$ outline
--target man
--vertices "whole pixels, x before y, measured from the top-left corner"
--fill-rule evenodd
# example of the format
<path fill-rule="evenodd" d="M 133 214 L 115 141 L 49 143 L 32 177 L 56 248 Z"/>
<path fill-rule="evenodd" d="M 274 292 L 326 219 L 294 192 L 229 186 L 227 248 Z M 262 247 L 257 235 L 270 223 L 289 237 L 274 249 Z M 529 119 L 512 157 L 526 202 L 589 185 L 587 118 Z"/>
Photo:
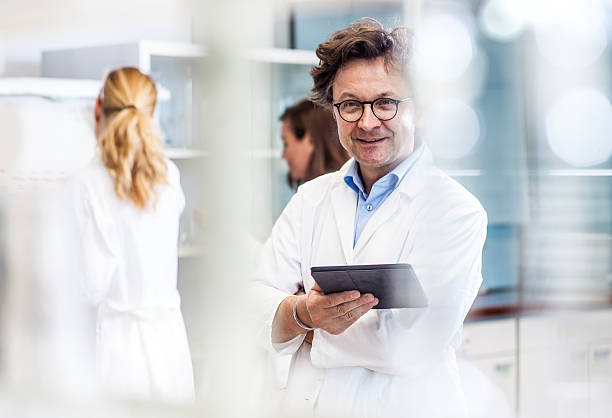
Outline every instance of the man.
<path fill-rule="evenodd" d="M 486 233 L 486 214 L 477 200 L 458 184 L 432 165 L 430 153 L 422 142 L 415 140 L 413 91 L 409 79 L 411 36 L 407 29 L 398 28 L 389 32 L 373 19 L 363 19 L 335 33 L 316 50 L 321 63 L 311 71 L 314 82 L 311 99 L 333 110 L 341 142 L 352 158 L 337 172 L 321 176 L 301 186 L 276 223 L 262 255 L 262 265 L 254 281 L 253 292 L 264 341 L 277 356 L 293 356 L 284 395 L 285 408 L 305 416 L 460 417 L 466 413 L 455 357 L 463 322 L 481 283 L 481 255 Z M 429 306 L 425 308 L 391 309 L 373 309 L 379 301 L 372 295 L 352 291 L 325 295 L 310 275 L 310 266 L 380 263 L 408 263 L 412 265 L 428 297 Z"/>

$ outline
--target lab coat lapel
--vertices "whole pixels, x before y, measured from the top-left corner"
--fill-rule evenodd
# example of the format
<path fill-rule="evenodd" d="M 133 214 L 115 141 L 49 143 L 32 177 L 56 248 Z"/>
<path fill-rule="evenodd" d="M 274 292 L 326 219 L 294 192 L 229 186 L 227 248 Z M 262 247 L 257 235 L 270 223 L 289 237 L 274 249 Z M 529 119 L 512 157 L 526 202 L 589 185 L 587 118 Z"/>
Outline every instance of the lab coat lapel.
<path fill-rule="evenodd" d="M 355 216 L 357 201 L 357 195 L 348 185 L 344 184 L 344 180 L 342 175 L 341 180 L 332 191 L 331 196 L 331 201 L 336 225 L 345 259 L 347 264 L 351 264 L 353 257 L 353 244 Z"/>
<path fill-rule="evenodd" d="M 427 175 L 432 163 L 432 155 L 426 145 L 423 153 L 411 169 L 401 181 L 397 187 L 387 198 L 365 226 L 361 234 L 356 243 L 354 251 L 355 257 L 359 257 L 360 253 L 366 248 L 368 243 L 377 231 L 379 231 L 384 224 L 393 222 L 394 217 L 398 216 L 403 202 L 410 201 L 420 190 L 426 183 L 423 177 Z M 392 246 L 390 242 L 386 245 Z M 398 226 L 403 224 L 401 221 Z"/>

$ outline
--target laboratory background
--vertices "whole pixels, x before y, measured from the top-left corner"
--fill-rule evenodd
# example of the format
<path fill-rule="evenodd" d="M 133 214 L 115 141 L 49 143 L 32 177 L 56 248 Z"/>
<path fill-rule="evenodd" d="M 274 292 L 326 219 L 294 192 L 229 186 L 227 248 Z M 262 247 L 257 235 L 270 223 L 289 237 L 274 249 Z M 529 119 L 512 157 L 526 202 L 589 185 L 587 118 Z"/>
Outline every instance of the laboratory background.
<path fill-rule="evenodd" d="M 462 342 L 457 357 L 470 412 L 475 417 L 612 417 L 612 2 L 608 0 L 428 0 L 248 1 L 128 0 L 86 1 L 3 0 L 0 4 L 0 342 L 0 416 L 206 416 L 268 416 L 265 408 L 253 408 L 262 397 L 259 364 L 266 363 L 262 353 L 252 352 L 254 337 L 244 310 L 246 283 L 257 262 L 257 253 L 293 192 L 287 181 L 288 166 L 282 157 L 280 114 L 308 94 L 312 81 L 308 70 L 319 62 L 313 50 L 330 34 L 367 15 L 390 27 L 405 25 L 415 31 L 414 80 L 417 103 L 417 131 L 432 151 L 436 164 L 477 197 L 488 213 L 487 237 L 483 252 L 483 286 L 465 321 Z M 92 386 L 87 344 L 93 331 L 86 326 L 92 314 L 80 299 L 67 214 L 57 202 L 66 178 L 88 163 L 95 153 L 93 107 L 106 73 L 130 65 L 151 76 L 158 85 L 158 106 L 155 117 L 167 157 L 178 166 L 186 202 L 180 223 L 178 246 L 178 284 L 195 376 L 196 403 L 184 406 L 98 398 Z"/>

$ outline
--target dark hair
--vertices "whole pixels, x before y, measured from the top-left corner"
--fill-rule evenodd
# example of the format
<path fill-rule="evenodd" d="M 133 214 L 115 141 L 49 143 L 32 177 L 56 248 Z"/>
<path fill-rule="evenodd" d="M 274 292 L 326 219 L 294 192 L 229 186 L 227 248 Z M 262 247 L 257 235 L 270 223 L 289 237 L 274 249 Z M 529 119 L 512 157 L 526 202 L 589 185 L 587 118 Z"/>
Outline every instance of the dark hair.
<path fill-rule="evenodd" d="M 354 59 L 366 59 L 373 60 L 383 56 L 386 69 L 394 68 L 408 75 L 412 52 L 412 33 L 408 28 L 398 27 L 390 31 L 385 29 L 380 22 L 372 18 L 361 18 L 349 26 L 332 34 L 328 39 L 317 47 L 316 53 L 320 61 L 319 65 L 312 68 L 310 72 L 314 82 L 314 86 L 309 97 L 312 101 L 320 105 L 328 105 L 333 102 L 332 87 L 335 76 L 338 70 L 348 62 Z"/>
<path fill-rule="evenodd" d="M 305 182 L 326 173 L 338 170 L 349 157 L 339 140 L 337 130 L 337 126 L 332 114 L 329 109 L 319 106 L 308 100 L 303 100 L 286 109 L 280 117 L 280 121 L 288 121 L 291 130 L 298 140 L 303 140 L 308 132 L 313 144 L 313 150 L 304 179 L 299 179 L 299 182 Z M 296 186 L 295 182 L 289 178 L 290 185 Z"/>

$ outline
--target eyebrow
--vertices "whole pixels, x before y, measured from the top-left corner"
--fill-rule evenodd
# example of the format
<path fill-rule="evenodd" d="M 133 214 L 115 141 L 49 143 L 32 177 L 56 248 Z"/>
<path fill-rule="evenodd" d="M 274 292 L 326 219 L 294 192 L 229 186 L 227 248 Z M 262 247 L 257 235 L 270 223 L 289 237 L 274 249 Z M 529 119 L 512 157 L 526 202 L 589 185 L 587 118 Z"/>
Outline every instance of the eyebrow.
<path fill-rule="evenodd" d="M 345 100 L 351 99 L 360 100 L 357 96 L 351 93 L 347 92 L 345 92 L 340 95 L 336 102 L 336 103 Z M 373 100 L 384 97 L 391 98 L 395 97 L 393 96 L 399 96 L 395 93 L 390 91 L 386 91 L 381 93 L 376 97 Z"/>

